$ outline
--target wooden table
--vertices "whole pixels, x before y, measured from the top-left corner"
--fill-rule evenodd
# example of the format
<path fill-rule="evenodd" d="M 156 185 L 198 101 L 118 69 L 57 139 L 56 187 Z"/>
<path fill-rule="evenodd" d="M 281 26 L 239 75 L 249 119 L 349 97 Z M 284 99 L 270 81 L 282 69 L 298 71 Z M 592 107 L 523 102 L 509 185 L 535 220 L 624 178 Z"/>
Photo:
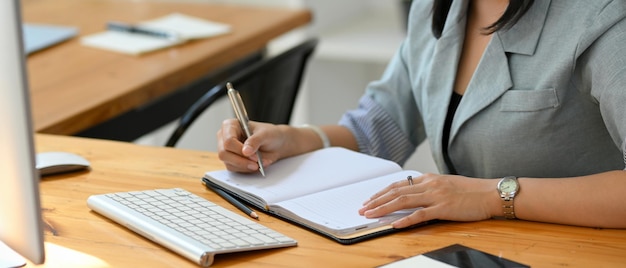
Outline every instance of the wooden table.
<path fill-rule="evenodd" d="M 31 91 L 32 111 L 35 131 L 42 133 L 73 135 L 134 109 L 138 109 L 202 78 L 262 50 L 270 40 L 298 27 L 306 25 L 311 19 L 311 13 L 307 10 L 250 7 L 201 3 L 118 0 L 22 0 L 24 22 L 72 26 L 79 27 L 79 36 L 61 44 L 29 56 L 27 61 Z M 80 44 L 80 36 L 104 31 L 106 22 L 112 20 L 132 23 L 159 17 L 176 12 L 232 25 L 232 34 L 191 42 L 178 46 L 140 56 L 127 55 L 84 46 Z M 209 90 L 206 86 L 200 90 Z M 129 130 L 137 126 L 128 126 Z"/>
<path fill-rule="evenodd" d="M 240 211 L 201 185 L 200 180 L 205 171 L 225 168 L 215 153 L 158 147 L 150 147 L 121 142 L 39 134 L 35 136 L 38 152 L 63 150 L 80 154 L 91 162 L 93 168 L 87 172 L 59 175 L 43 178 L 41 184 L 43 215 L 48 227 L 45 233 L 47 256 L 46 266 L 77 267 L 105 266 L 116 267 L 198 267 L 190 261 L 90 211 L 85 202 L 89 195 L 120 191 L 180 187 L 243 215 Z M 596 229 L 522 221 L 491 220 L 471 223 L 444 222 L 408 230 L 352 245 L 345 246 L 267 215 L 260 214 L 260 223 L 299 240 L 297 247 L 221 255 L 216 256 L 214 267 L 236 266 L 241 267 L 373 267 L 457 243 L 535 267 L 616 267 L 626 265 L 626 230 Z"/>

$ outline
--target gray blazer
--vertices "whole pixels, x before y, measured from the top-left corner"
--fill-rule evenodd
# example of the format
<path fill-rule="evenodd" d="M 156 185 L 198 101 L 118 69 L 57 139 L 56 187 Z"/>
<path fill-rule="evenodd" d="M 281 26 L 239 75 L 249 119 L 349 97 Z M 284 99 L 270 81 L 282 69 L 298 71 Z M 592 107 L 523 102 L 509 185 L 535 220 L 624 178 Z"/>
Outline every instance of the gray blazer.
<path fill-rule="evenodd" d="M 538 177 L 554 177 L 577 176 L 625 168 L 626 154 L 626 1 L 594 0 L 536 0 L 531 8 L 511 29 L 495 33 L 480 62 L 454 117 L 448 142 L 450 157 L 457 171 L 462 175 L 485 178 L 494 178 L 508 175 Z M 442 132 L 462 47 L 468 0 L 453 1 L 441 38 L 436 40 L 431 33 L 431 13 L 432 1 L 414 1 L 410 16 L 408 36 L 379 81 L 370 83 L 358 109 L 346 113 L 339 123 L 350 128 L 357 138 L 361 151 L 387 158 L 403 163 L 421 142 L 428 138 L 434 159 L 442 173 L 448 172 L 442 156 Z"/>

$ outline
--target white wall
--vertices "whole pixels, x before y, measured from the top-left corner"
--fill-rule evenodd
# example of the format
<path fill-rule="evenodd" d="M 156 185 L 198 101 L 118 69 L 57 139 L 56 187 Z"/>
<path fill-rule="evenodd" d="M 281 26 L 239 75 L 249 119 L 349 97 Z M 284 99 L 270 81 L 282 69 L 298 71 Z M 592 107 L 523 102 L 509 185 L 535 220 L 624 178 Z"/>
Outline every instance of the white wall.
<path fill-rule="evenodd" d="M 391 0 L 213 0 L 187 0 L 192 1 L 216 2 L 293 7 L 308 7 L 313 11 L 314 17 L 311 26 L 291 32 L 269 44 L 269 53 L 276 53 L 309 36 L 316 36 L 320 38 L 320 43 L 310 63 L 297 101 L 292 120 L 293 126 L 305 123 L 316 124 L 335 124 L 346 110 L 354 108 L 367 83 L 380 77 L 387 63 L 405 35 L 399 1 Z M 185 148 L 216 151 L 215 135 L 223 119 L 232 117 L 232 111 L 226 98 L 217 103 L 204 114 L 181 140 L 178 147 Z M 404 167 L 424 172 L 437 172 L 427 143 L 419 147 L 416 153 Z M 140 139 L 136 143 L 163 145 L 174 127 L 170 125 Z"/>

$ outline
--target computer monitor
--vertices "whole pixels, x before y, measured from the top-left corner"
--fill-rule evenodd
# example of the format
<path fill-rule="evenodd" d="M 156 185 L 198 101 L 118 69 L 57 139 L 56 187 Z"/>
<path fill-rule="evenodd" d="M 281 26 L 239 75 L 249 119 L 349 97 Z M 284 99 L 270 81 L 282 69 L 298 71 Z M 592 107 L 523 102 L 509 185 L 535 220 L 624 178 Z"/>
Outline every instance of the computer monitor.
<path fill-rule="evenodd" d="M 25 64 L 25 56 L 23 49 L 20 0 L 0 0 L 0 243 L 0 267 L 20 266 L 26 264 L 26 258 L 36 265 L 44 262 L 44 255 L 43 228 L 39 195 L 39 176 L 35 166 L 35 155 L 27 79 Z M 16 262 L 9 256 L 15 256 L 15 251 L 22 257 Z"/>

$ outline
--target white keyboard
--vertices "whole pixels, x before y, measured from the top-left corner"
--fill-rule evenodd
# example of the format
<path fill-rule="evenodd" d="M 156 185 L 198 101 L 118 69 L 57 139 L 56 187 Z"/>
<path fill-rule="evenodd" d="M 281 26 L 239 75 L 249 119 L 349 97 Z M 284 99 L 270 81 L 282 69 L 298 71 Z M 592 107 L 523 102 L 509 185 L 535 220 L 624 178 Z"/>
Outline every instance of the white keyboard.
<path fill-rule="evenodd" d="M 87 201 L 88 205 L 91 209 L 149 239 L 166 247 L 200 265 L 206 267 L 211 265 L 216 254 L 282 247 L 293 246 L 297 245 L 297 241 L 278 232 L 264 226 L 257 222 L 228 210 L 207 200 L 182 189 L 176 188 L 114 193 L 90 196 Z"/>

